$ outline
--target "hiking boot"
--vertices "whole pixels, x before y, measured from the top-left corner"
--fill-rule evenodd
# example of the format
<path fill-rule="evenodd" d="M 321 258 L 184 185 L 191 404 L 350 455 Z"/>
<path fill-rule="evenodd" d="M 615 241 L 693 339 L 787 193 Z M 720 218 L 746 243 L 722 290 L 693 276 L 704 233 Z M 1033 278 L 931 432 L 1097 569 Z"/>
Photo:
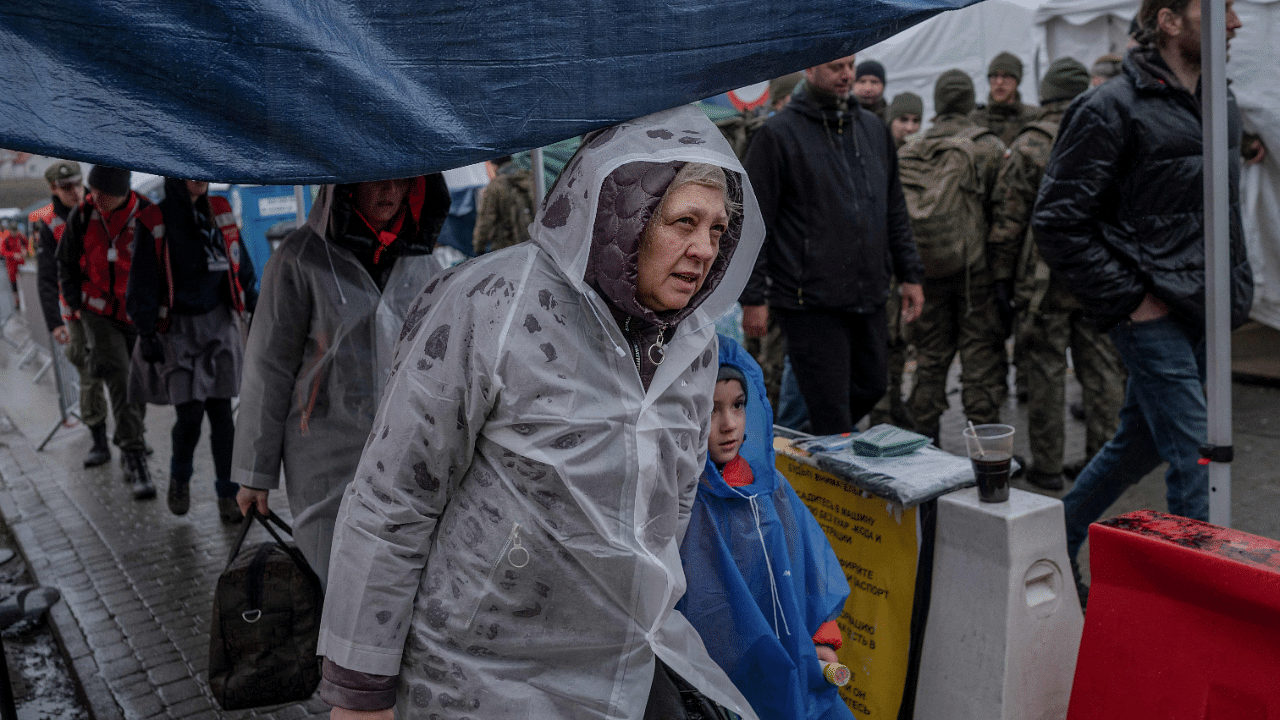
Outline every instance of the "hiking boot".
<path fill-rule="evenodd" d="M 1070 463 L 1064 463 L 1063 468 L 1063 475 L 1068 479 L 1074 481 L 1088 464 L 1092 458 L 1087 457 L 1078 461 Z"/>
<path fill-rule="evenodd" d="M 90 427 L 93 440 L 93 445 L 84 459 L 83 464 L 86 468 L 99 466 L 109 462 L 111 456 L 105 423 Z"/>
<path fill-rule="evenodd" d="M 189 481 L 181 481 L 171 478 L 168 488 L 167 495 L 167 505 L 172 514 L 176 516 L 183 516 L 188 512 L 190 503 L 189 488 Z"/>
<path fill-rule="evenodd" d="M 141 451 L 126 452 L 127 474 L 132 494 L 135 500 L 142 500 L 154 498 L 157 494 L 156 489 L 151 479 L 145 453 Z"/>
<path fill-rule="evenodd" d="M 1074 582 L 1082 611 L 1086 609 L 1089 593 L 1089 586 L 1083 582 L 1080 569 L 1077 560 L 1073 558 L 1070 561 L 1070 566 L 1072 573 Z"/>
<path fill-rule="evenodd" d="M 1083 422 L 1085 420 L 1086 416 L 1085 410 L 1082 402 L 1074 402 L 1070 404 L 1069 409 L 1070 414 L 1075 420 Z"/>
<path fill-rule="evenodd" d="M 1012 458 L 1017 467 L 1011 471 L 1010 478 L 1015 479 L 1022 477 L 1026 473 L 1027 463 L 1026 459 L 1022 456 L 1017 454 L 1013 454 Z"/>
<path fill-rule="evenodd" d="M 1065 483 L 1062 473 L 1057 474 L 1041 473 L 1031 470 L 1026 473 L 1026 478 L 1029 483 L 1039 488 L 1050 491 L 1058 491 L 1064 489 Z"/>
<path fill-rule="evenodd" d="M 227 524 L 238 524 L 244 519 L 235 497 L 219 497 L 217 501 L 221 520 Z"/>

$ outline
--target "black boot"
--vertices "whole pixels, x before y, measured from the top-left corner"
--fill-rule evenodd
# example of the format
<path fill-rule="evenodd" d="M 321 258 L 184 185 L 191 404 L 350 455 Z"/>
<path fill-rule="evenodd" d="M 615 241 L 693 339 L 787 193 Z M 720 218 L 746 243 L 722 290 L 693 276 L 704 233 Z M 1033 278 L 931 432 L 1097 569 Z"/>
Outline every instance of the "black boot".
<path fill-rule="evenodd" d="M 90 427 L 93 440 L 93 445 L 83 461 L 84 467 L 95 467 L 109 462 L 111 456 L 105 423 Z"/>
<path fill-rule="evenodd" d="M 189 481 L 181 481 L 171 477 L 167 495 L 167 501 L 168 507 L 173 515 L 178 516 L 183 516 L 189 511 Z"/>
<path fill-rule="evenodd" d="M 150 499 L 156 497 L 156 488 L 152 482 L 147 464 L 145 453 L 140 451 L 126 453 L 126 464 L 133 496 L 137 500 Z"/>

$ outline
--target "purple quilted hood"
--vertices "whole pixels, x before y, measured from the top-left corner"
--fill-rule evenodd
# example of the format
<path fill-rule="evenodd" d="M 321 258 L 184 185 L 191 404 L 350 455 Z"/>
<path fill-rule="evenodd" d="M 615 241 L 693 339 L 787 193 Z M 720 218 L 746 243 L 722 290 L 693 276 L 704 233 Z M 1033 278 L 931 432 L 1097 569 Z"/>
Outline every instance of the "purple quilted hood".
<path fill-rule="evenodd" d="M 686 106 L 589 133 L 545 199 L 533 227 L 533 240 L 551 253 L 569 278 L 599 292 L 617 309 L 652 324 L 676 325 L 702 308 L 712 321 L 728 310 L 743 288 L 763 239 L 763 223 L 743 168 L 717 128 L 698 109 Z M 635 298 L 639 244 L 645 227 L 677 172 L 688 162 L 712 163 L 725 169 L 731 200 L 741 204 L 744 211 L 732 220 L 720 244 L 720 251 L 703 286 L 684 309 L 659 314 L 639 304 Z"/>

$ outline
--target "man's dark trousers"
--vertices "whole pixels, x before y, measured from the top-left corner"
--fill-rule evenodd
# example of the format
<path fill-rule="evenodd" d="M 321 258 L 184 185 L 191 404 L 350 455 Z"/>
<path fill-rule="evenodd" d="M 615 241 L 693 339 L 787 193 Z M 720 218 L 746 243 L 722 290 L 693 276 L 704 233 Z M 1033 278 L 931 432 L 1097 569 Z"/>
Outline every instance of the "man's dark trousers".
<path fill-rule="evenodd" d="M 770 309 L 777 313 L 787 340 L 788 354 L 809 412 L 811 433 L 818 435 L 852 432 L 857 421 L 869 412 L 886 392 L 888 331 L 886 311 L 882 307 L 870 313 L 859 313 L 820 309 L 804 310 Z"/>

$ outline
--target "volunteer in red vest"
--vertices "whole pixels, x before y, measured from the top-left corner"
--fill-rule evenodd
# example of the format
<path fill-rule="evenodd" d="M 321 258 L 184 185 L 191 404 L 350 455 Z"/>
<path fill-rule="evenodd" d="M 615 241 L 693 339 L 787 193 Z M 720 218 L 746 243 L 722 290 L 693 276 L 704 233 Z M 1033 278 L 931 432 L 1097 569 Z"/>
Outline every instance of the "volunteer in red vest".
<path fill-rule="evenodd" d="M 58 160 L 44 172 L 53 197 L 50 203 L 36 211 L 40 224 L 36 250 L 38 295 L 47 329 L 57 343 L 66 346 L 66 355 L 78 372 L 80 389 L 79 416 L 91 432 L 94 444 L 84 459 L 84 467 L 93 467 L 109 462 L 110 452 L 106 428 L 108 406 L 102 382 L 89 373 L 87 340 L 81 322 L 73 317 L 60 296 L 56 258 L 57 247 L 66 230 L 66 220 L 70 212 L 84 201 L 85 195 L 82 172 L 78 163 Z"/>
<path fill-rule="evenodd" d="M 89 197 L 69 214 L 67 228 L 57 250 L 60 288 L 70 312 L 82 322 L 88 341 L 90 372 L 105 383 L 115 421 L 114 441 L 124 454 L 126 477 L 136 500 L 154 498 L 155 491 L 146 462 L 144 434 L 145 403 L 128 401 L 128 372 L 137 333 L 126 309 L 126 291 L 134 248 L 164 235 L 163 221 L 159 208 L 130 189 L 130 171 L 99 165 L 89 172 Z"/>
<path fill-rule="evenodd" d="M 0 229 L 0 252 L 3 256 L 8 274 L 15 309 L 21 309 L 21 305 L 17 281 L 18 268 L 25 263 L 27 241 L 25 236 L 17 230 L 15 220 L 9 219 L 5 228 Z"/>
<path fill-rule="evenodd" d="M 165 224 L 165 235 L 154 244 L 140 244 L 135 248 L 126 305 L 140 337 L 133 354 L 129 382 L 130 398 L 156 404 L 175 406 L 177 417 L 171 433 L 172 451 L 167 499 L 170 512 L 180 516 L 188 513 L 194 453 L 201 434 L 203 416 L 208 415 L 219 512 L 224 522 L 238 523 L 243 517 L 234 499 L 239 487 L 231 481 L 232 450 L 235 431 L 230 400 L 239 394 L 244 345 L 242 328 L 256 301 L 253 266 L 243 245 L 231 206 L 225 198 L 208 194 L 208 182 L 170 178 L 165 180 L 165 198 L 158 204 Z"/>

